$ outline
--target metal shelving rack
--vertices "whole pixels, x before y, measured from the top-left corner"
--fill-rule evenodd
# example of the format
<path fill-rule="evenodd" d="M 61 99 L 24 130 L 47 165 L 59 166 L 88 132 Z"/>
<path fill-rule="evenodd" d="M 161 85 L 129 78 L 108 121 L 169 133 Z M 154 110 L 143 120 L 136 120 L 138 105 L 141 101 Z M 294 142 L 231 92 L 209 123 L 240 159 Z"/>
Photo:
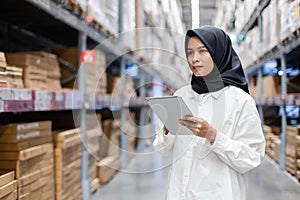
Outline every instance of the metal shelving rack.
<path fill-rule="evenodd" d="M 300 45 L 300 32 L 294 32 L 288 37 L 278 43 L 278 45 L 268 51 L 257 60 L 253 63 L 245 68 L 245 73 L 249 74 L 255 70 L 258 70 L 258 91 L 259 95 L 256 99 L 257 104 L 260 115 L 263 123 L 263 118 L 262 105 L 274 105 L 282 107 L 283 113 L 281 119 L 281 129 L 282 131 L 280 136 L 281 142 L 279 163 L 281 170 L 285 170 L 285 161 L 286 139 L 287 124 L 286 117 L 286 105 L 289 104 L 295 105 L 299 105 L 299 94 L 287 95 L 287 86 L 286 63 L 286 52 L 290 50 L 295 48 Z M 280 58 L 281 62 L 282 70 L 283 73 L 281 77 L 281 95 L 276 97 L 268 98 L 263 98 L 263 79 L 262 66 L 267 62 L 273 59 Z M 260 42 L 262 42 L 262 12 L 269 4 L 271 0 L 260 0 L 259 5 L 254 11 L 248 21 L 242 29 L 239 35 L 243 40 L 250 29 L 254 26 L 257 20 L 260 32 Z"/>
<path fill-rule="evenodd" d="M 114 40 L 102 43 L 104 41 L 110 37 L 106 33 L 91 26 L 89 24 L 86 20 L 79 17 L 52 1 L 48 0 L 25 0 L 29 3 L 53 17 L 53 18 L 62 22 L 66 25 L 78 31 L 78 45 L 79 53 L 87 48 L 87 37 L 103 45 L 106 51 L 118 56 L 122 56 L 123 60 L 123 66 L 125 63 L 125 59 L 128 59 L 139 66 L 143 73 L 153 75 L 157 77 L 161 77 L 161 73 L 146 64 L 141 62 L 139 57 L 132 55 L 127 55 L 123 44 Z M 118 109 L 122 110 L 126 107 L 132 106 L 121 103 L 117 105 L 110 106 L 110 101 L 112 97 L 108 95 L 107 99 L 101 102 L 96 102 L 95 107 L 92 107 L 88 99 L 92 99 L 85 94 L 85 77 L 83 69 L 79 69 L 79 77 L 78 86 L 80 93 L 76 92 L 83 100 L 75 106 L 62 105 L 59 107 L 44 109 L 50 111 L 55 111 L 75 109 L 80 109 L 80 125 L 83 135 L 83 143 L 86 139 L 86 124 L 85 117 L 88 109 L 93 109 L 111 108 L 111 110 Z M 29 100 L 29 104 L 24 107 L 24 102 L 13 99 L 7 100 L 0 100 L 0 112 L 14 112 L 37 111 L 34 106 L 34 101 Z M 87 149 L 83 148 L 82 157 L 82 196 L 84 200 L 88 200 L 91 198 L 89 174 L 88 173 L 88 168 L 89 162 Z M 145 94 L 144 88 L 141 91 L 142 96 L 133 101 L 134 106 L 139 106 L 143 107 L 146 105 L 143 98 Z M 13 104 L 14 109 L 5 109 L 6 104 Z M 121 118 L 121 126 L 125 124 L 123 114 Z M 143 78 L 139 80 L 141 85 L 146 81 Z M 124 143 L 126 146 L 126 141 L 121 143 L 124 150 Z M 68 96 L 76 93 L 69 92 Z M 19 89 L 12 89 L 17 93 Z M 142 115 L 145 109 L 141 109 Z M 118 25 L 122 27 L 122 22 Z M 101 99 L 101 97 L 96 97 L 96 99 Z M 119 15 L 123 15 L 121 11 Z M 120 1 L 122 6 L 123 5 L 121 0 Z M 122 28 L 119 30 L 122 31 Z"/>

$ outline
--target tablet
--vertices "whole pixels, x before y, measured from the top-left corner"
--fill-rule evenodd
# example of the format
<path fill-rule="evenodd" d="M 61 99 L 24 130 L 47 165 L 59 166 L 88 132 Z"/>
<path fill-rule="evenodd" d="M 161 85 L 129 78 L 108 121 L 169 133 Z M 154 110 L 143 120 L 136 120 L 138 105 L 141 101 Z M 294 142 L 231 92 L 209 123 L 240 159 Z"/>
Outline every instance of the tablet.
<path fill-rule="evenodd" d="M 146 100 L 154 112 L 170 132 L 171 134 L 175 134 L 182 135 L 192 134 L 192 132 L 187 128 L 186 127 L 179 124 L 179 119 L 181 119 L 186 115 L 192 115 L 192 113 L 185 103 L 184 102 L 182 98 L 178 96 L 164 96 L 162 97 L 150 97 L 146 98 Z"/>

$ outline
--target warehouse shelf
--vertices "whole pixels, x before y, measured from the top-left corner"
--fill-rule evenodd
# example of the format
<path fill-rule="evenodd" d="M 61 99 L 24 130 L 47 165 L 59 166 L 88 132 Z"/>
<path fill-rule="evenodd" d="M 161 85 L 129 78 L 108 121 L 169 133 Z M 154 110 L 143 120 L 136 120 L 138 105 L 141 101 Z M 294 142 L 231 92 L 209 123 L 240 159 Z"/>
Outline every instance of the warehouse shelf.
<path fill-rule="evenodd" d="M 296 94 L 287 94 L 286 96 L 282 96 L 266 97 L 256 97 L 255 100 L 256 104 L 262 106 L 274 106 L 289 105 L 300 106 L 300 94 L 298 93 L 294 93 Z"/>
<path fill-rule="evenodd" d="M 242 29 L 238 36 L 242 36 L 242 40 L 244 39 L 248 31 L 254 26 L 256 21 L 257 21 L 259 16 L 260 16 L 262 11 L 263 11 L 265 7 L 267 7 L 271 0 L 260 0 L 259 3 L 259 4 L 255 9 L 251 15 L 249 19 L 245 25 Z"/>
<path fill-rule="evenodd" d="M 18 112 L 41 111 L 55 111 L 66 110 L 81 109 L 84 105 L 90 110 L 99 110 L 107 108 L 111 110 L 119 110 L 125 107 L 141 107 L 146 105 L 144 98 L 138 97 L 130 99 L 121 99 L 117 97 L 113 96 L 109 94 L 84 94 L 80 92 L 76 91 L 64 91 L 60 92 L 43 90 L 19 89 L 15 88 L 1 88 L 0 91 L 1 96 L 0 103 L 0 112 Z"/>
<path fill-rule="evenodd" d="M 248 74 L 255 70 L 259 68 L 265 63 L 273 59 L 275 59 L 279 57 L 284 53 L 292 49 L 294 49 L 300 45 L 300 31 L 298 28 L 298 30 L 291 33 L 290 33 L 289 37 L 278 43 L 278 45 L 277 45 L 268 51 L 252 64 L 246 67 L 245 68 L 245 72 Z"/>

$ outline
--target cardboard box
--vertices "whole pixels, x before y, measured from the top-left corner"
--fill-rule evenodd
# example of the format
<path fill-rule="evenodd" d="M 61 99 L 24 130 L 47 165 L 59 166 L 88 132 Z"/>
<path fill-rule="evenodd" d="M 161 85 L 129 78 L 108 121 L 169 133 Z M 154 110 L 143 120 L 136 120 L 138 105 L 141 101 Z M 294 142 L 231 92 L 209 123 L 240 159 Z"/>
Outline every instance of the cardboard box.
<path fill-rule="evenodd" d="M 52 143 L 52 136 L 46 136 L 48 137 L 44 137 L 27 140 L 16 143 L 1 143 L 0 146 L 0 151 L 9 151 L 7 152 L 15 151 L 19 151 L 32 147 L 47 143 Z"/>
<path fill-rule="evenodd" d="M 17 185 L 15 180 L 13 181 L 12 181 L 9 183 L 0 187 L 0 198 L 1 198 L 7 195 L 17 189 Z"/>
<path fill-rule="evenodd" d="M 49 149 L 53 149 L 53 147 L 51 143 L 47 144 L 45 144 L 33 147 L 17 152 L 0 152 L 0 160 L 26 160 L 37 156 L 45 153 L 48 152 Z"/>
<path fill-rule="evenodd" d="M 120 159 L 121 158 L 117 157 L 110 156 L 103 159 L 97 164 L 98 168 L 98 177 L 100 181 L 101 184 L 104 184 L 108 182 L 121 167 L 121 164 Z"/>
<path fill-rule="evenodd" d="M 36 181 L 37 180 L 41 177 L 41 170 L 37 170 L 29 174 L 18 178 L 18 187 L 21 187 L 29 184 Z"/>
<path fill-rule="evenodd" d="M 17 190 L 14 190 L 14 191 L 1 198 L 1 200 L 16 200 L 17 198 Z"/>
<path fill-rule="evenodd" d="M 22 66 L 29 65 L 34 65 L 40 67 L 45 68 L 42 61 L 42 57 L 30 54 L 26 52 L 20 52 L 18 53 L 6 53 L 5 56 L 6 54 L 7 63 L 10 65 Z"/>
<path fill-rule="evenodd" d="M 51 121 L 38 121 L 40 122 L 22 123 L 17 123 L 5 125 L 0 125 L 0 133 L 3 134 L 16 135 L 20 133 L 27 133 L 31 131 L 40 130 L 51 130 Z"/>
<path fill-rule="evenodd" d="M 0 134 L 0 139 L 1 143 L 16 143 L 20 141 L 24 141 L 32 139 L 40 138 L 50 136 L 51 134 L 51 129 L 47 130 L 37 130 L 29 132 L 23 133 L 17 133 L 16 135 L 12 134 Z"/>
<path fill-rule="evenodd" d="M 15 170 L 17 179 L 23 176 L 25 176 L 43 168 L 50 166 L 53 166 L 54 162 L 53 157 L 53 150 L 48 150 L 48 152 L 29 159 L 27 160 L 21 161 L 17 160 L 9 161 L 0 161 L 0 166 L 2 169 L 9 170 Z"/>
<path fill-rule="evenodd" d="M 0 187 L 1 187 L 13 181 L 15 176 L 15 172 L 14 171 L 0 170 Z"/>
<path fill-rule="evenodd" d="M 91 191 L 94 192 L 100 187 L 100 180 L 97 178 L 96 178 L 92 180 L 91 187 Z"/>

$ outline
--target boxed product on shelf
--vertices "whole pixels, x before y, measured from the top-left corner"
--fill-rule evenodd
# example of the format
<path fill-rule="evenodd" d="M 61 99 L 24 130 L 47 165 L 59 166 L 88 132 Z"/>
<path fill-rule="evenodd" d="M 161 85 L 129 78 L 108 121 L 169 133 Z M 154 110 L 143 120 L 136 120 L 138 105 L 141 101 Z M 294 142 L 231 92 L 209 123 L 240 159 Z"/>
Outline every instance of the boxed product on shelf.
<path fill-rule="evenodd" d="M 53 182 L 54 184 L 53 159 L 53 148 L 52 143 L 47 143 L 49 144 L 39 145 L 43 147 L 43 151 L 32 153 L 31 151 L 31 155 L 27 157 L 29 159 L 21 160 L 8 161 L 2 160 L 0 161 L 1 165 L 1 168 L 9 169 L 13 169 L 16 171 L 16 175 L 18 184 L 18 198 L 21 199 L 26 197 L 33 199 L 37 198 L 38 199 L 50 199 L 48 198 L 43 198 L 43 192 L 45 188 L 49 191 L 54 192 L 54 187 Z M 45 169 L 48 173 L 45 175 L 42 174 Z M 55 199 L 53 194 L 51 199 Z"/>
<path fill-rule="evenodd" d="M 279 44 L 280 40 L 281 25 L 281 21 L 280 8 L 278 4 L 279 0 L 274 0 L 272 1 L 271 1 L 268 7 L 270 8 L 270 11 L 269 22 L 271 22 L 271 26 L 269 26 L 270 32 L 270 47 L 272 48 Z"/>
<path fill-rule="evenodd" d="M 43 61 L 45 64 L 47 72 L 47 80 L 46 78 L 47 89 L 50 90 L 56 91 L 61 89 L 60 78 L 61 78 L 61 74 L 59 64 L 56 55 L 51 53 L 40 51 L 36 51 L 38 52 L 29 52 L 30 54 L 35 55 L 42 57 Z"/>
<path fill-rule="evenodd" d="M 0 170 L 0 199 L 7 200 L 11 199 L 13 200 L 17 199 L 17 185 L 15 179 L 15 175 L 14 171 Z"/>
<path fill-rule="evenodd" d="M 280 77 L 276 76 L 268 75 L 263 78 L 263 96 L 266 97 L 273 97 L 279 95 L 280 95 L 280 87 L 279 89 L 280 83 Z"/>
<path fill-rule="evenodd" d="M 108 85 L 107 92 L 111 94 L 114 96 L 120 97 L 121 102 L 126 105 L 126 103 L 129 104 L 129 99 L 137 96 L 136 93 L 134 86 L 133 78 L 127 74 L 121 77 L 115 76 L 108 76 Z M 122 84 L 122 82 L 121 78 L 124 79 L 124 84 Z"/>
<path fill-rule="evenodd" d="M 6 57 L 8 65 L 15 65 L 23 68 L 23 72 L 24 84 L 26 88 L 39 89 L 47 89 L 46 81 L 47 77 L 47 72 L 46 65 L 41 56 L 39 56 L 24 52 L 21 52 L 17 53 L 6 53 Z"/>
<path fill-rule="evenodd" d="M 102 30 L 102 31 L 106 32 L 111 35 L 117 35 L 118 33 L 118 19 L 119 15 L 118 10 L 119 1 L 117 0 L 90 0 L 88 3 L 88 15 L 92 17 L 93 21 L 99 25 Z"/>
<path fill-rule="evenodd" d="M 299 2 L 300 1 L 296 0 L 289 3 L 289 14 L 290 20 L 289 18 L 290 24 L 290 32 L 293 32 L 299 29 L 299 22 L 300 18 L 299 13 Z"/>
<path fill-rule="evenodd" d="M 100 93 L 105 94 L 106 92 L 107 83 L 106 68 L 106 62 L 105 53 L 101 51 L 97 50 L 87 50 L 82 52 L 82 65 L 85 69 L 86 73 L 86 92 L 94 94 L 95 93 Z"/>
<path fill-rule="evenodd" d="M 81 57 L 81 61 L 83 62 L 81 66 L 79 66 L 78 48 L 74 47 L 70 47 L 72 48 L 56 49 L 54 51 L 58 56 L 58 57 L 66 61 L 71 64 L 75 69 L 71 70 L 61 65 L 61 78 L 62 80 L 66 79 L 71 76 L 76 75 L 77 71 L 80 67 L 84 67 L 86 71 L 86 91 L 89 93 L 106 93 L 106 79 L 107 79 L 105 70 L 106 68 L 106 62 L 105 53 L 99 50 L 91 50 L 83 51 Z M 75 82 L 76 76 L 74 80 L 70 81 L 63 86 L 69 88 L 77 88 L 78 80 L 76 84 Z"/>
<path fill-rule="evenodd" d="M 119 126 L 120 124 L 121 123 L 117 120 L 104 120 L 102 123 L 103 134 L 102 135 L 100 141 L 100 160 L 105 157 L 110 156 L 119 157 L 120 155 L 120 137 L 121 131 Z"/>
<path fill-rule="evenodd" d="M 125 130 L 127 145 L 127 151 L 129 155 L 130 158 L 132 158 L 133 154 L 135 151 L 135 146 L 137 138 L 137 131 L 135 121 L 135 113 L 131 112 L 127 109 L 126 112 Z"/>
<path fill-rule="evenodd" d="M 3 67 L 5 70 L 6 65 L 7 67 L 6 60 L 4 52 L 0 52 L 0 64 L 1 68 L 0 66 L 1 69 Z"/>
<path fill-rule="evenodd" d="M 80 129 L 71 129 L 64 131 L 58 131 L 54 133 L 55 159 L 55 180 L 56 196 L 55 194 L 57 200 L 62 199 L 81 199 L 81 171 L 82 149 L 80 134 L 81 134 Z"/>
<path fill-rule="evenodd" d="M 13 144 L 25 141 L 31 140 L 38 139 L 51 136 L 51 121 L 39 121 L 41 122 L 23 123 L 19 123 L 4 125 L 0 125 L 0 143 L 13 143 Z"/>
<path fill-rule="evenodd" d="M 297 171 L 297 161 L 298 157 L 297 156 L 297 151 L 299 147 L 300 149 L 300 127 L 298 126 L 287 126 L 286 141 L 286 167 L 287 171 L 294 175 L 296 175 Z"/>
<path fill-rule="evenodd" d="M 87 132 L 87 136 L 86 141 L 88 141 L 84 144 L 89 154 L 89 176 L 92 182 L 92 190 L 96 190 L 99 187 L 99 180 L 97 177 L 97 161 L 99 160 L 100 140 L 100 136 L 102 135 L 102 131 L 101 127 L 97 127 L 93 129 L 89 129 Z"/>
<path fill-rule="evenodd" d="M 280 9 L 281 17 L 281 28 L 280 37 L 281 41 L 287 38 L 290 34 L 291 21 L 290 14 L 290 2 L 286 0 L 280 0 L 279 2 L 279 6 L 281 10 Z"/>
<path fill-rule="evenodd" d="M 100 161 L 98 164 L 98 177 L 100 181 L 101 184 L 104 184 L 108 182 L 108 181 L 112 179 L 112 178 L 116 173 L 116 172 L 120 170 L 121 166 L 121 162 L 119 157 L 109 156 L 100 160 Z"/>

